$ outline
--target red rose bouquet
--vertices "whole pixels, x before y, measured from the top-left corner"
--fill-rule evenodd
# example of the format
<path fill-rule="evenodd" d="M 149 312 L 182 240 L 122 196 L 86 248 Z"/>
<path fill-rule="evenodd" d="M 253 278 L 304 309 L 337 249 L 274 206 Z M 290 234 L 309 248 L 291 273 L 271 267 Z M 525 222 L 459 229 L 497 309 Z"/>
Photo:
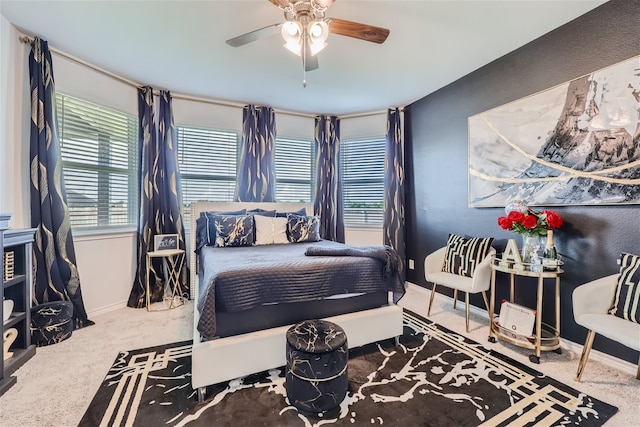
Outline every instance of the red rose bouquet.
<path fill-rule="evenodd" d="M 557 212 L 548 210 L 537 211 L 527 207 L 524 211 L 520 210 L 512 210 L 505 216 L 498 217 L 498 223 L 501 228 L 523 234 L 543 236 L 547 235 L 547 230 L 561 228 L 563 221 L 561 217 Z"/>

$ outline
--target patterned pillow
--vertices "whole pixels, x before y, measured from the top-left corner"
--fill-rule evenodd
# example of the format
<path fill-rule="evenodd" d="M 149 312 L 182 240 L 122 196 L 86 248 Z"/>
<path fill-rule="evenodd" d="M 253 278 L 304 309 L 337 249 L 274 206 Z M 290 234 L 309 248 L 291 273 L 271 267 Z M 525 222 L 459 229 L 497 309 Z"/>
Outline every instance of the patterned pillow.
<path fill-rule="evenodd" d="M 196 241 L 194 253 L 199 254 L 202 247 L 206 245 L 211 246 L 215 245 L 215 236 L 216 236 L 214 220 L 214 215 L 243 215 L 246 213 L 246 209 L 242 209 L 237 211 L 231 211 L 227 212 L 215 211 L 201 212 L 199 217 L 196 221 L 196 231 L 195 235 Z"/>
<path fill-rule="evenodd" d="M 254 218 L 256 234 L 255 235 L 255 245 L 263 245 L 289 243 L 287 235 L 287 218 L 266 217 L 264 216 L 255 215 Z"/>
<path fill-rule="evenodd" d="M 310 241 L 317 241 L 321 240 L 319 231 L 320 229 L 320 224 L 319 217 L 313 216 L 305 216 L 293 214 L 287 214 L 288 232 L 288 237 L 290 242 L 294 243 Z"/>
<path fill-rule="evenodd" d="M 464 276 L 472 277 L 476 266 L 486 257 L 490 250 L 494 238 L 467 238 L 453 234 L 449 234 L 444 263 L 441 271 Z"/>
<path fill-rule="evenodd" d="M 222 247 L 250 246 L 254 244 L 254 232 L 253 215 L 239 215 L 235 216 L 221 215 L 216 215 L 214 220 L 216 230 L 215 247 Z"/>
<path fill-rule="evenodd" d="M 613 307 L 608 312 L 613 315 L 640 324 L 640 256 L 627 253 L 621 253 L 621 267 L 615 294 Z"/>

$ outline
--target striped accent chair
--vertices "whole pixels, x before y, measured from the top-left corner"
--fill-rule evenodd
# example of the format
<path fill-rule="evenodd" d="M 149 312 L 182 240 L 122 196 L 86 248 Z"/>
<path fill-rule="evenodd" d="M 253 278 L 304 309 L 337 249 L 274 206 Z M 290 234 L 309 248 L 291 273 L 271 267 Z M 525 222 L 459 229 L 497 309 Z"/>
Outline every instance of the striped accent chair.
<path fill-rule="evenodd" d="M 596 334 L 600 334 L 607 338 L 622 344 L 636 351 L 640 351 L 640 256 L 622 253 L 620 273 L 604 277 L 584 284 L 574 289 L 573 294 L 573 310 L 576 323 L 588 329 L 588 332 L 576 376 L 576 381 L 580 382 Z M 635 378 L 640 379 L 640 360 Z"/>
<path fill-rule="evenodd" d="M 481 292 L 488 312 L 488 304 L 486 292 L 490 287 L 491 268 L 490 263 L 496 252 L 492 246 L 493 238 L 467 238 L 450 233 L 446 246 L 437 250 L 426 257 L 424 263 L 425 279 L 433 285 L 429 303 L 428 314 L 429 317 L 437 285 L 442 285 L 454 289 L 454 310 L 457 303 L 458 291 L 465 291 L 465 307 L 466 331 L 469 332 L 469 294 Z"/>

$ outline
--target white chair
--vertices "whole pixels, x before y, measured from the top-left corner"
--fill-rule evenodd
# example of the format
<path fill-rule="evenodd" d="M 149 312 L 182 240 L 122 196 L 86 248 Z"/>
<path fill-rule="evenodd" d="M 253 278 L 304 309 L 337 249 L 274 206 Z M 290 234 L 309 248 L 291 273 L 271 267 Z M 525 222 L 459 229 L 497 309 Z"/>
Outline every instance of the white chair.
<path fill-rule="evenodd" d="M 491 259 L 496 253 L 495 249 L 491 248 L 488 254 L 476 267 L 472 277 L 465 276 L 444 272 L 442 270 L 443 265 L 447 248 L 443 247 L 428 255 L 425 259 L 424 265 L 425 277 L 427 281 L 433 283 L 432 292 L 430 298 L 428 312 L 429 317 L 436 289 L 436 285 L 442 285 L 454 289 L 454 309 L 456 308 L 458 291 L 465 291 L 465 303 L 466 331 L 469 332 L 469 294 L 481 292 L 488 312 L 488 302 L 486 292 L 490 287 L 491 270 L 490 265 Z"/>
<path fill-rule="evenodd" d="M 618 278 L 618 273 L 583 284 L 573 290 L 573 304 L 574 318 L 577 324 L 581 325 L 589 330 L 578 367 L 576 381 L 580 382 L 596 333 L 597 333 L 640 352 L 640 324 L 635 323 L 608 313 L 608 310 L 612 307 Z M 640 359 L 636 377 L 640 380 Z"/>

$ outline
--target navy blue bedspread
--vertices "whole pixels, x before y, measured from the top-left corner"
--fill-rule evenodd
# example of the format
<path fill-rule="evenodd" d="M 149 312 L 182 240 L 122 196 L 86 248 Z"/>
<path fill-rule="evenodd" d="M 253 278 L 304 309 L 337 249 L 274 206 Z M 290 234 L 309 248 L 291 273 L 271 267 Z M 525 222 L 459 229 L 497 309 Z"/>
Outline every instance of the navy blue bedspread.
<path fill-rule="evenodd" d="M 205 341 L 216 336 L 216 311 L 233 312 L 252 308 L 264 304 L 298 302 L 326 298 L 334 295 L 383 291 L 393 292 L 395 303 L 405 294 L 404 284 L 397 273 L 397 263 L 392 265 L 370 249 L 363 251 L 364 255 L 358 255 L 356 251 L 344 256 L 332 254 L 348 248 L 358 248 L 324 240 L 317 242 L 258 246 L 217 248 L 207 246 L 201 249 L 199 287 L 197 306 L 200 314 L 197 328 Z M 308 248 L 312 253 L 326 251 L 325 256 L 305 256 Z"/>

